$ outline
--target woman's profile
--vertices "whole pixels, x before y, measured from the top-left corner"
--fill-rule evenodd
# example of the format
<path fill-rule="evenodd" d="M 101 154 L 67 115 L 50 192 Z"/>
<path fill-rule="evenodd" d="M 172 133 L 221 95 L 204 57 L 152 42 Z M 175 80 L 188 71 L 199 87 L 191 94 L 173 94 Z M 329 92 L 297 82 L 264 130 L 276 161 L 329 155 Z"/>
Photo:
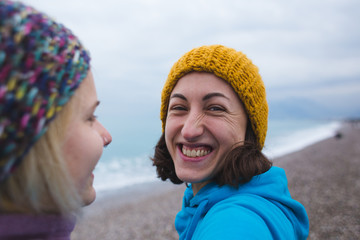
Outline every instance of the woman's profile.
<path fill-rule="evenodd" d="M 100 158 L 104 147 L 112 141 L 111 135 L 96 118 L 94 113 L 99 103 L 90 66 L 90 55 L 75 35 L 67 28 L 46 15 L 25 4 L 5 0 L 0 2 L 0 239 L 69 239 L 75 223 L 75 217 L 82 207 L 94 202 L 96 195 L 93 185 L 94 176 L 92 172 Z"/>

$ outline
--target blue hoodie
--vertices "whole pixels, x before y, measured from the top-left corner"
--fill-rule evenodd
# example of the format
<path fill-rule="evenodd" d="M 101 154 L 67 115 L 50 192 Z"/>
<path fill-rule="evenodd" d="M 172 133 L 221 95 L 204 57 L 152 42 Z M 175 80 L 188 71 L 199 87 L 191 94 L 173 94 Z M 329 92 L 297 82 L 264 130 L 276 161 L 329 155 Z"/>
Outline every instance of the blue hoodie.
<path fill-rule="evenodd" d="M 298 202 L 291 198 L 287 185 L 287 181 L 284 169 L 276 167 L 272 167 L 269 171 L 253 177 L 251 181 L 236 188 L 226 185 L 220 186 L 215 183 L 210 183 L 203 187 L 194 197 L 192 190 L 191 185 L 185 190 L 182 209 L 177 215 L 175 221 L 175 227 L 179 234 L 181 240 L 200 239 L 204 240 L 235 239 L 306 239 L 309 229 L 309 221 L 304 207 Z"/>

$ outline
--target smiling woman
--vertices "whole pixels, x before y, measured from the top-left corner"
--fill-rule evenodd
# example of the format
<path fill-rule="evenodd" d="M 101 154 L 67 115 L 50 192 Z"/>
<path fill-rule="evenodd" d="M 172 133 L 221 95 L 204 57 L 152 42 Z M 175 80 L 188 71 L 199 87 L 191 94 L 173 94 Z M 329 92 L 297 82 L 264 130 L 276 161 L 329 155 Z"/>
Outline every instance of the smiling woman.
<path fill-rule="evenodd" d="M 286 182 L 286 176 L 282 169 L 275 167 L 261 152 L 264 145 L 267 129 L 268 108 L 264 85 L 256 67 L 243 53 L 220 45 L 213 45 L 196 48 L 185 54 L 172 67 L 162 92 L 161 115 L 163 133 L 155 149 L 153 163 L 157 168 L 158 176 L 163 180 L 169 179 L 174 183 L 178 184 L 183 182 L 190 183 L 184 194 L 182 210 L 176 215 L 175 226 L 181 239 L 301 239 L 307 238 L 309 224 L 305 209 L 300 203 L 291 198 Z"/>
<path fill-rule="evenodd" d="M 169 152 L 172 157 L 175 167 L 177 177 L 183 181 L 192 183 L 192 189 L 195 194 L 215 176 L 219 170 L 217 166 L 220 164 L 222 158 L 235 147 L 244 143 L 247 123 L 247 116 L 244 108 L 238 97 L 229 85 L 213 74 L 201 72 L 194 72 L 186 75 L 179 80 L 174 89 L 170 98 L 165 130 L 165 139 Z"/>

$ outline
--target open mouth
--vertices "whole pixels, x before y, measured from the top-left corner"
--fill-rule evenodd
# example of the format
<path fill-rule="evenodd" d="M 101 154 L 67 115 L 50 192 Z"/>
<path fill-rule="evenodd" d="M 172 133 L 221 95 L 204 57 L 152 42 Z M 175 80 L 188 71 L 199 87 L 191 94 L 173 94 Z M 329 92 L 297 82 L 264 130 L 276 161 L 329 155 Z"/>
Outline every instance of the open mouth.
<path fill-rule="evenodd" d="M 212 150 L 212 148 L 208 146 L 204 146 L 194 147 L 182 145 L 180 148 L 183 154 L 188 157 L 192 158 L 205 156 L 209 154 Z"/>

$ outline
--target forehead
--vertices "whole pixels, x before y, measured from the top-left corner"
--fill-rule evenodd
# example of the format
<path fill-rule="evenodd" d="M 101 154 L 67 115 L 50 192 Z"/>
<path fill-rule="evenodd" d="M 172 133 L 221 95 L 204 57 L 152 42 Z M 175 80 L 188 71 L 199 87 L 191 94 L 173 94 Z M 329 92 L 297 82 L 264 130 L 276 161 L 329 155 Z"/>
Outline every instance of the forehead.
<path fill-rule="evenodd" d="M 201 72 L 191 72 L 179 79 L 172 93 L 193 94 L 197 93 L 198 94 L 206 94 L 210 92 L 220 92 L 228 95 L 228 97 L 237 97 L 237 95 L 229 83 L 222 79 L 211 73 Z"/>
<path fill-rule="evenodd" d="M 88 73 L 86 77 L 80 85 L 78 90 L 76 91 L 76 95 L 82 100 L 86 103 L 89 99 L 96 98 L 96 91 L 93 76 L 91 71 L 88 71 Z"/>

